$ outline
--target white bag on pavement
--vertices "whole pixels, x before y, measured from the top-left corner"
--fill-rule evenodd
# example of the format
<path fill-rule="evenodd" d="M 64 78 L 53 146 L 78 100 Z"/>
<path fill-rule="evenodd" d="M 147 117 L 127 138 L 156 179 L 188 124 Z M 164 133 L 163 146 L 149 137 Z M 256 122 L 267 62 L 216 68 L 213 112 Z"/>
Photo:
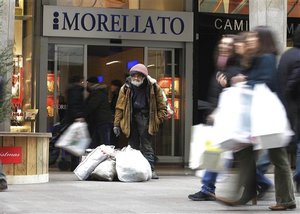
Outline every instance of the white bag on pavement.
<path fill-rule="evenodd" d="M 108 181 L 113 181 L 116 176 L 117 176 L 116 167 L 116 161 L 110 158 L 107 158 L 107 159 L 99 164 L 91 174 L 92 178 L 97 179 L 95 180 Z"/>
<path fill-rule="evenodd" d="M 111 153 L 113 153 L 113 148 L 108 146 L 102 145 L 96 148 L 91 152 L 87 155 L 87 157 L 78 165 L 74 171 L 75 175 L 81 180 L 86 180 L 99 164 L 108 158 Z"/>
<path fill-rule="evenodd" d="M 71 153 L 76 156 L 80 156 L 84 154 L 85 150 L 89 145 L 91 141 L 91 139 L 89 135 L 89 133 L 86 122 L 74 122 L 67 128 L 59 138 L 56 143 L 55 146 L 63 149 Z"/>
<path fill-rule="evenodd" d="M 116 167 L 117 175 L 119 180 L 125 182 L 135 182 L 148 181 L 152 176 L 151 166 L 147 160 L 139 150 L 132 149 L 129 145 L 117 153 L 115 157 L 116 157 Z"/>

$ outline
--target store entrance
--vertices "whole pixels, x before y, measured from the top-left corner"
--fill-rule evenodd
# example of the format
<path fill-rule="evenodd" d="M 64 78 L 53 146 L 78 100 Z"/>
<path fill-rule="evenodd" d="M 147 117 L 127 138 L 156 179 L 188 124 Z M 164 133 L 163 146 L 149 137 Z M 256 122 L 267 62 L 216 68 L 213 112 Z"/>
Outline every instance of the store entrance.
<path fill-rule="evenodd" d="M 158 84 L 163 88 L 167 96 L 169 104 L 174 108 L 175 114 L 170 120 L 166 120 L 162 125 L 160 131 L 155 137 L 155 143 L 156 153 L 162 161 L 167 157 L 173 156 L 182 157 L 183 145 L 181 133 L 180 97 L 181 93 L 180 82 L 180 71 L 183 67 L 180 58 L 181 49 L 175 49 L 156 48 L 140 47 L 134 47 L 95 45 L 71 45 L 49 44 L 49 52 L 47 85 L 48 91 L 47 101 L 48 123 L 48 130 L 51 131 L 56 123 L 62 120 L 67 107 L 67 103 L 65 103 L 66 91 L 70 78 L 75 75 L 80 75 L 85 80 L 92 76 L 96 76 L 99 81 L 107 85 L 109 98 L 111 101 L 112 95 L 112 82 L 117 80 L 122 84 L 124 84 L 129 71 L 132 66 L 138 63 L 143 63 L 147 65 L 149 71 L 149 75 L 157 80 Z M 127 145 L 128 140 L 123 136 L 115 143 L 117 148 L 122 148 Z"/>

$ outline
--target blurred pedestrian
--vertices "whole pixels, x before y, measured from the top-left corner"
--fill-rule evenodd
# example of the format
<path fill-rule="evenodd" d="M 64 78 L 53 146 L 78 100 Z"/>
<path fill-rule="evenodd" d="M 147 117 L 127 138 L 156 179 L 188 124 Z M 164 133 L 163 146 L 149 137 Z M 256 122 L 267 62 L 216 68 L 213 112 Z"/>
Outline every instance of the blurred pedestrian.
<path fill-rule="evenodd" d="M 254 29 L 254 31 L 249 33 L 246 39 L 246 49 L 245 54 L 241 61 L 243 66 L 245 67 L 243 75 L 234 76 L 231 80 L 233 83 L 244 82 L 252 88 L 255 84 L 266 83 L 269 88 L 273 90 L 276 88 L 273 81 L 276 70 L 276 58 L 277 50 L 273 34 L 270 28 L 266 26 L 259 26 Z M 269 209 L 274 210 L 280 210 L 295 209 L 296 207 L 290 166 L 285 148 L 274 148 L 269 150 L 269 158 L 274 165 L 275 183 L 276 205 L 270 206 Z M 256 171 L 255 162 L 255 154 L 253 150 L 253 146 L 250 146 L 236 153 L 236 156 L 239 162 L 239 181 L 237 190 L 243 189 L 241 197 L 235 200 L 231 200 L 224 198 L 216 197 L 217 200 L 223 202 L 224 204 L 232 206 L 245 204 L 252 199 L 257 197 L 255 175 Z"/>
<path fill-rule="evenodd" d="M 236 59 L 232 56 L 234 56 L 234 39 L 233 35 L 224 35 L 220 40 L 217 46 L 215 58 L 216 64 L 216 71 L 214 75 L 210 84 L 209 96 L 208 100 L 212 107 L 208 109 L 207 123 L 212 124 L 213 122 L 213 113 L 218 103 L 219 95 L 223 88 L 227 86 L 227 79 L 226 75 L 227 71 L 236 73 L 235 69 L 229 70 L 231 66 L 235 67 Z M 197 201 L 212 201 L 216 199 L 210 195 L 215 193 L 216 186 L 215 185 L 218 173 L 216 172 L 205 170 L 204 174 L 202 178 L 202 185 L 201 190 L 193 194 L 189 194 L 188 197 L 190 200 Z"/>
<path fill-rule="evenodd" d="M 78 75 L 75 75 L 70 78 L 68 87 L 66 91 L 67 103 L 67 107 L 64 118 L 62 122 L 62 130 L 66 130 L 71 124 L 77 121 L 81 121 L 79 122 L 85 121 L 85 117 L 84 92 L 83 77 L 82 77 Z M 63 156 L 70 155 L 71 157 L 71 164 L 70 168 L 72 172 L 75 169 L 79 163 L 79 157 L 73 155 L 65 152 L 62 152 L 62 159 L 58 164 L 61 169 L 65 169 L 68 168 L 68 163 L 64 162 L 66 161 L 66 157 Z"/>
<path fill-rule="evenodd" d="M 3 191 L 4 191 L 8 188 L 7 183 L 6 177 L 4 173 L 2 168 L 2 164 L 0 162 L 0 192 Z"/>
<path fill-rule="evenodd" d="M 116 106 L 114 125 L 114 133 L 118 136 L 122 131 L 129 140 L 129 145 L 134 149 L 140 150 L 150 164 L 152 171 L 152 179 L 157 179 L 159 178 L 154 170 L 156 157 L 153 146 L 153 136 L 159 131 L 159 126 L 163 121 L 167 114 L 167 110 L 166 103 L 163 97 L 162 90 L 158 84 L 156 84 L 156 80 L 152 79 L 148 74 L 148 68 L 143 64 L 137 64 L 131 68 L 129 73 L 130 75 L 126 80 L 125 84 L 121 88 Z"/>
<path fill-rule="evenodd" d="M 278 67 L 279 83 L 279 95 L 285 106 L 287 111 L 288 117 L 290 121 L 292 127 L 295 133 L 294 142 L 297 146 L 296 159 L 296 169 L 294 175 L 294 180 L 296 183 L 296 188 L 297 192 L 300 192 L 300 26 L 299 24 L 294 33 L 293 38 L 293 47 L 283 53 L 280 60 Z"/>
<path fill-rule="evenodd" d="M 111 132 L 113 124 L 113 118 L 109 102 L 108 96 L 107 85 L 99 82 L 97 77 L 94 76 L 87 79 L 87 90 L 89 94 L 85 101 L 86 105 L 86 112 L 87 116 L 86 117 L 90 133 L 92 140 L 90 148 L 95 148 L 101 144 L 111 145 Z"/>

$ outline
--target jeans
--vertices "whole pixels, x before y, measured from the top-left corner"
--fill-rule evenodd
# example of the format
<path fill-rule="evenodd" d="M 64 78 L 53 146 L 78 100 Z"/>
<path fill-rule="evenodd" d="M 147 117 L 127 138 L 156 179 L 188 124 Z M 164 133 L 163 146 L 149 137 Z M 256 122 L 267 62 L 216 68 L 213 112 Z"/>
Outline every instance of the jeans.
<path fill-rule="evenodd" d="M 296 161 L 296 168 L 294 174 L 294 179 L 297 183 L 300 182 L 300 141 L 299 139 L 297 146 Z"/>
<path fill-rule="evenodd" d="M 259 156 L 257 161 L 256 162 L 256 179 L 258 187 L 261 188 L 265 189 L 269 187 L 273 186 L 273 184 L 271 180 L 269 179 L 264 175 L 267 171 L 270 164 L 269 153 L 268 155 L 268 150 L 262 150 L 262 152 Z"/>
<path fill-rule="evenodd" d="M 201 192 L 206 193 L 206 194 L 209 193 L 215 193 L 215 187 L 216 189 L 215 185 L 218 174 L 217 172 L 205 171 L 205 172 L 202 179 L 202 184 L 203 184 L 201 188 Z"/>
<path fill-rule="evenodd" d="M 111 137 L 112 125 L 113 127 L 112 123 L 99 123 L 93 128 L 92 135 L 92 139 L 91 148 L 95 148 L 101 144 L 99 143 L 106 145 L 111 145 Z"/>
<path fill-rule="evenodd" d="M 6 177 L 3 171 L 2 165 L 0 162 L 0 180 L 6 180 Z"/>
<path fill-rule="evenodd" d="M 152 139 L 154 138 L 148 133 L 149 121 L 149 116 L 145 114 L 141 113 L 137 113 L 133 115 L 132 123 L 130 129 L 129 145 L 134 149 L 138 150 L 142 151 L 141 152 L 148 161 L 151 167 L 152 171 L 154 170 L 155 159 L 156 159 L 154 152 Z"/>

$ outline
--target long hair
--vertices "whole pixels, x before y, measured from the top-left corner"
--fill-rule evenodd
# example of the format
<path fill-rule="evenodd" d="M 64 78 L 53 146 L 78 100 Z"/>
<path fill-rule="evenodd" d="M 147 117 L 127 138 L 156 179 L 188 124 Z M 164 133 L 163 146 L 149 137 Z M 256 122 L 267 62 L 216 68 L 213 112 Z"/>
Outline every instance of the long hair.
<path fill-rule="evenodd" d="M 256 26 L 253 31 L 256 32 L 259 40 L 259 46 L 258 53 L 259 55 L 266 54 L 272 54 L 276 55 L 278 54 L 278 50 L 276 46 L 274 35 L 270 27 L 266 26 Z"/>

